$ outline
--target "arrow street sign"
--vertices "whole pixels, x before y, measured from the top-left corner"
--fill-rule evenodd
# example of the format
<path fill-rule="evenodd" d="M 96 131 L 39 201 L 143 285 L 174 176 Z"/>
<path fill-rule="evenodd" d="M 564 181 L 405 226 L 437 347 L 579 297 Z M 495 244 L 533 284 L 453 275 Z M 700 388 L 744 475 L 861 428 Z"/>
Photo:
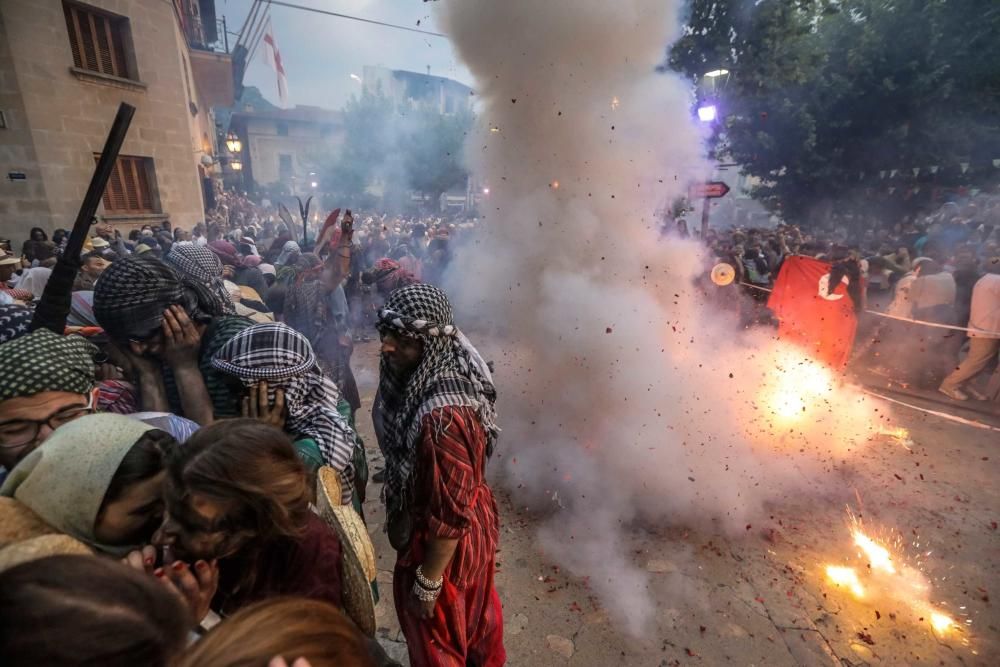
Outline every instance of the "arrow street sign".
<path fill-rule="evenodd" d="M 713 181 L 694 185 L 690 189 L 690 199 L 707 198 L 705 199 L 716 198 L 721 198 L 730 192 L 730 188 L 725 182 L 717 181 Z"/>

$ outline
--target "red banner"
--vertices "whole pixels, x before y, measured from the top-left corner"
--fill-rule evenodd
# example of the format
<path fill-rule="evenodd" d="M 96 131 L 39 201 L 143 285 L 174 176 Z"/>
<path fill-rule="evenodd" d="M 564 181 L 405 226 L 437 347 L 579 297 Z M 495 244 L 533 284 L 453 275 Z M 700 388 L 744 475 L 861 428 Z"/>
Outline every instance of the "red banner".
<path fill-rule="evenodd" d="M 847 291 L 847 277 L 831 288 L 829 284 L 831 265 L 823 261 L 803 256 L 788 256 L 783 263 L 767 305 L 779 320 L 779 338 L 799 345 L 812 357 L 840 370 L 847 364 L 855 335 L 857 323 L 853 302 Z"/>

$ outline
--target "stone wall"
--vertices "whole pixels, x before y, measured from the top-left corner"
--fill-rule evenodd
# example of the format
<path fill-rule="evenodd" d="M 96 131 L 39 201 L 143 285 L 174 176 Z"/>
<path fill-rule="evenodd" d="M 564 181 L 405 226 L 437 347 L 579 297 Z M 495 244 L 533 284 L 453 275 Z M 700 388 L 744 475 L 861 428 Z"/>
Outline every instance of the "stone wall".
<path fill-rule="evenodd" d="M 14 73 L 9 46 L 10 42 L 2 11 L 0 11 L 0 109 L 4 115 L 5 128 L 0 128 L 0 237 L 12 240 L 15 252 L 20 250 L 20 243 L 28 237 L 27 230 L 41 222 L 44 226 L 50 215 L 44 187 L 17 79 Z M 11 180 L 9 174 L 23 174 L 26 180 Z"/>
<path fill-rule="evenodd" d="M 61 0 L 2 0 L 0 7 L 9 59 L 0 51 L 0 95 L 4 95 L 14 80 L 24 110 L 19 132 L 23 132 L 25 122 L 30 133 L 36 160 L 25 149 L 20 156 L 29 175 L 28 188 L 13 196 L 7 183 L 0 192 L 0 235 L 24 239 L 31 225 L 51 229 L 71 226 L 94 168 L 94 154 L 100 152 L 119 103 L 124 100 L 138 108 L 121 154 L 153 158 L 160 213 L 149 217 L 107 218 L 123 228 L 169 218 L 172 224 L 188 229 L 203 218 L 202 192 L 197 169 L 206 121 L 192 115 L 185 78 L 186 62 L 181 54 L 187 48 L 171 3 L 160 0 L 90 0 L 84 3 L 128 18 L 138 82 L 117 81 L 99 74 L 87 75 L 72 72 L 74 64 Z M 0 152 L 0 172 L 16 169 L 14 150 Z M 41 184 L 33 185 L 29 169 L 40 172 Z"/>

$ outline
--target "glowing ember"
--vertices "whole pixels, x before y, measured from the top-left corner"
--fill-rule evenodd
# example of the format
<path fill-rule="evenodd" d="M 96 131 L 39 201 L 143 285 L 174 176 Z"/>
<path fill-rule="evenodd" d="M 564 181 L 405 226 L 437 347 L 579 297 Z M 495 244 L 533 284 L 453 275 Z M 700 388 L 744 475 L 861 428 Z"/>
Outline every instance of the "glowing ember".
<path fill-rule="evenodd" d="M 872 568 L 882 570 L 889 574 L 895 574 L 896 570 L 892 563 L 891 556 L 886 548 L 878 544 L 858 529 L 855 529 L 852 533 L 855 544 L 860 547 L 867 557 Z"/>
<path fill-rule="evenodd" d="M 864 597 L 865 592 L 860 582 L 854 569 L 848 567 L 827 565 L 826 569 L 826 573 L 829 579 L 835 584 L 839 586 L 847 587 L 855 597 L 859 598 Z"/>
<path fill-rule="evenodd" d="M 932 627 L 937 633 L 942 634 L 951 629 L 955 622 L 947 615 L 935 611 L 930 613 L 930 620 Z"/>

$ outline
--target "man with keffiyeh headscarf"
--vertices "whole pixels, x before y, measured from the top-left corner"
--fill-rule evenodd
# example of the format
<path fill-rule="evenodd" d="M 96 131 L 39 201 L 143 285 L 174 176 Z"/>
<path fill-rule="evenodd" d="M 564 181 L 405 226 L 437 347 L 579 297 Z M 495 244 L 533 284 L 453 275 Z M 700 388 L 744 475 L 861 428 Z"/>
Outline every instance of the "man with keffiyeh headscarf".
<path fill-rule="evenodd" d="M 500 533 L 495 498 L 485 479 L 485 466 L 499 435 L 495 410 L 496 392 L 490 370 L 478 352 L 454 324 L 451 305 L 441 289 L 418 283 L 394 291 L 379 314 L 378 329 L 383 342 L 378 410 L 383 423 L 381 443 L 387 462 L 384 497 L 387 507 L 387 533 L 398 554 L 394 577 L 395 606 L 407 643 L 412 666 L 503 666 L 506 657 L 502 639 L 502 608 L 493 581 L 495 556 Z"/>
<path fill-rule="evenodd" d="M 117 261 L 104 272 L 94 291 L 93 310 L 99 324 L 127 357 L 137 374 L 144 411 L 173 412 L 206 426 L 215 419 L 240 416 L 238 397 L 231 390 L 220 373 L 211 365 L 212 357 L 227 341 L 254 322 L 248 319 L 229 314 L 230 299 L 190 274 L 178 272 L 160 260 L 143 254 Z"/>
<path fill-rule="evenodd" d="M 176 271 L 190 279 L 199 283 L 214 293 L 227 314 L 235 314 L 235 308 L 223 281 L 223 264 L 219 257 L 208 248 L 194 245 L 184 245 L 174 244 L 162 260 Z"/>
<path fill-rule="evenodd" d="M 238 379 L 250 390 L 244 400 L 244 416 L 250 416 L 249 411 L 257 392 L 266 392 L 268 405 L 284 404 L 284 414 L 279 416 L 280 427 L 295 439 L 295 448 L 312 474 L 322 465 L 331 466 L 340 477 L 343 504 L 351 504 L 355 485 L 355 460 L 358 444 L 347 418 L 338 409 L 340 390 L 319 368 L 314 352 L 308 341 L 301 333 L 282 323 L 261 323 L 247 328 L 235 336 L 215 354 L 212 363 L 216 369 Z M 359 488 L 367 480 L 358 480 Z"/>

